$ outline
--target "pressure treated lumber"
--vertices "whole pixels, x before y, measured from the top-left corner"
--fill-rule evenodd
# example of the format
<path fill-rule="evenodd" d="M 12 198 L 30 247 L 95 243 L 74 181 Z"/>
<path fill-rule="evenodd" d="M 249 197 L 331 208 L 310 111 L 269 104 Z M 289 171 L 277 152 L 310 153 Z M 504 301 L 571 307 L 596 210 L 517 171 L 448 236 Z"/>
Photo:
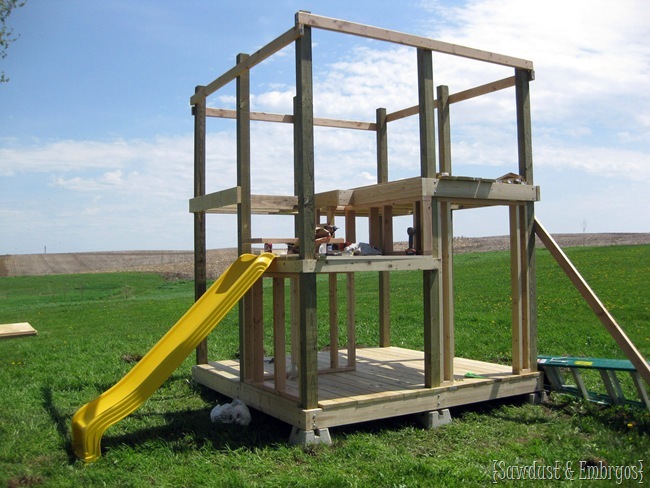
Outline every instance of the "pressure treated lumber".
<path fill-rule="evenodd" d="M 553 238 L 537 219 L 535 219 L 535 233 L 558 263 L 595 314 L 645 381 L 650 385 L 650 367 L 644 358 L 600 300 Z"/>
<path fill-rule="evenodd" d="M 448 95 L 448 103 L 452 104 L 478 97 L 487 94 L 515 86 L 515 76 L 492 82 L 462 91 Z M 419 105 L 416 105 L 387 114 L 387 121 L 390 122 L 411 116 L 419 113 Z M 434 108 L 439 109 L 440 103 L 439 96 L 434 102 Z"/>
<path fill-rule="evenodd" d="M 201 99 L 207 97 L 239 76 L 245 71 L 250 69 L 290 44 L 301 36 L 301 32 L 298 26 L 294 26 L 273 41 L 267 44 L 259 50 L 245 59 L 238 61 L 236 65 L 228 71 L 207 85 L 201 88 L 195 95 L 191 97 L 190 102 L 193 105 L 201 101 Z"/>
<path fill-rule="evenodd" d="M 314 126 L 328 127 L 333 128 L 341 128 L 370 131 L 376 131 L 376 124 L 370 122 L 314 117 Z M 294 116 L 287 114 L 280 114 L 261 112 L 250 112 L 250 120 L 280 123 L 289 123 L 293 124 L 294 120 Z M 232 119 L 236 119 L 236 110 L 217 108 L 206 108 L 206 116 L 212 117 Z"/>
<path fill-rule="evenodd" d="M 532 62 L 370 26 L 299 12 L 292 28 L 250 56 L 240 53 L 234 67 L 204 87 L 198 87 L 191 100 L 196 118 L 198 152 L 195 185 L 202 185 L 188 204 L 198 223 L 208 213 L 237 214 L 239 251 L 264 243 L 299 244 L 299 253 L 276 258 L 265 274 L 265 280 L 272 280 L 272 316 L 274 362 L 264 358 L 264 302 L 262 280 L 244 297 L 240 311 L 240 361 L 199 364 L 193 371 L 196 381 L 289 423 L 304 433 L 333 426 L 432 410 L 508 396 L 538 392 L 542 389 L 541 376 L 530 363 L 536 352 L 535 325 L 534 273 L 528 271 L 534 263 L 533 206 L 539 198 L 539 188 L 533 186 L 529 94 L 528 83 L 532 78 Z M 471 361 L 454 357 L 453 256 L 453 209 L 497 205 L 508 206 L 512 215 L 514 320 L 513 367 Z M 385 108 L 377 108 L 374 122 L 313 117 L 312 28 L 323 29 L 410 46 L 417 50 L 418 105 L 388 114 Z M 518 160 L 517 178 L 509 182 L 452 175 L 451 104 L 515 86 L 517 110 Z M 315 126 L 376 132 L 377 184 L 351 189 L 337 189 L 316 193 L 314 131 Z M 293 191 L 291 195 L 252 194 L 251 187 L 251 121 L 293 124 Z M 251 111 L 251 68 L 293 42 L 295 47 L 296 94 L 291 115 Z M 421 270 L 422 316 L 423 351 L 411 351 L 390 347 L 390 272 Z M 205 192 L 205 117 L 235 118 L 237 130 L 237 186 L 210 193 Z M 513 76 L 454 93 L 446 86 L 434 87 L 433 51 L 516 68 Z M 419 117 L 420 176 L 390 182 L 388 148 L 390 122 L 416 113 Z M 355 338 L 356 312 L 355 273 L 368 271 L 378 273 L 379 355 L 370 350 L 358 351 Z M 381 256 L 321 256 L 315 247 L 314 227 L 324 219 L 331 224 L 345 215 L 345 239 L 357 243 L 357 218 L 368 218 L 369 242 L 384 250 Z M 252 237 L 252 214 L 293 216 L 293 236 Z M 329 288 L 330 350 L 318 353 L 316 300 L 318 283 Z M 393 254 L 393 218 L 408 215 L 414 220 L 416 255 Z M 233 80 L 237 81 L 236 110 L 206 107 L 206 97 Z M 198 254 L 205 248 L 205 230 L 196 224 Z M 347 311 L 343 317 L 343 295 L 337 278 L 345 273 Z M 339 350 L 339 326 L 346 326 L 347 345 Z M 290 328 L 291 355 L 287 355 L 287 314 Z M 463 373 L 473 371 L 485 378 L 462 378 Z M 277 165 L 291 166 L 290 161 L 278 161 Z M 288 298 L 285 291 L 286 280 L 290 281 Z M 330 275 L 323 281 L 318 274 Z"/>
<path fill-rule="evenodd" d="M 37 331 L 27 322 L 21 322 L 23 323 L 0 324 L 0 338 L 9 338 L 26 336 L 37 335 Z"/>
<path fill-rule="evenodd" d="M 296 17 L 298 23 L 322 29 L 345 33 L 354 35 L 428 50 L 506 66 L 515 67 L 532 70 L 533 66 L 532 61 L 522 59 L 444 42 L 391 30 L 320 16 L 305 12 L 299 12 Z"/>
<path fill-rule="evenodd" d="M 205 184 L 206 178 L 206 99 L 202 94 L 205 87 L 197 86 L 194 92 L 200 94 L 196 99 L 193 109 L 194 123 L 194 198 L 200 198 L 205 194 L 206 188 Z M 194 266 L 195 288 L 195 300 L 198 301 L 203 295 L 207 289 L 207 259 L 206 236 L 206 218 L 205 211 L 194 211 Z M 207 339 L 205 339 L 196 347 L 196 364 L 204 364 L 208 362 L 207 348 Z"/>
<path fill-rule="evenodd" d="M 239 362 L 225 360 L 193 367 L 193 376 L 200 383 L 232 398 L 240 398 L 248 405 L 299 428 L 309 430 L 315 426 L 323 428 L 444 408 L 534 392 L 542 390 L 542 378 L 539 372 L 513 375 L 509 366 L 483 362 L 464 358 L 454 358 L 455 383 L 434 388 L 424 388 L 424 352 L 394 347 L 380 348 L 359 348 L 357 352 L 356 369 L 319 376 L 317 406 L 311 409 L 301 409 L 297 397 L 298 387 L 297 379 L 287 379 L 287 395 L 279 395 L 274 391 L 272 383 L 273 364 L 265 363 L 268 379 L 263 387 L 244 384 L 238 381 Z M 318 367 L 327 367 L 330 360 L 329 350 L 318 353 Z M 480 378 L 464 377 L 467 372 L 478 374 Z M 340 350 L 340 356 L 345 359 L 345 350 Z"/>

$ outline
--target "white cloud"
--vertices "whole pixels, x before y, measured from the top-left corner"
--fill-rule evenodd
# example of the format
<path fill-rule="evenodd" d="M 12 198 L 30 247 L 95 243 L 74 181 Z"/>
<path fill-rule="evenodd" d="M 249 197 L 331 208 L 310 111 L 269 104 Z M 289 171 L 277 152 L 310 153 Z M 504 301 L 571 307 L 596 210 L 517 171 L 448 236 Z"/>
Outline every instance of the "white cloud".
<path fill-rule="evenodd" d="M 602 198 L 581 185 L 581 175 L 628 183 L 631 190 L 608 195 L 608 206 L 600 211 L 599 218 L 634 227 L 633 218 L 623 215 L 628 192 L 646 199 L 636 184 L 650 181 L 650 92 L 650 48 L 646 41 L 650 24 L 650 11 L 642 1 L 623 0 L 614 6 L 597 1 L 569 1 L 472 0 L 460 5 L 430 1 L 421 3 L 432 11 L 432 22 L 418 19 L 426 35 L 445 41 L 534 60 L 537 76 L 530 86 L 533 117 L 533 154 L 537 176 L 551 186 L 544 176 L 575 179 L 575 198 L 590 202 Z M 193 191 L 193 135 L 187 134 L 139 139 L 38 141 L 19 145 L 22 141 L 3 139 L 0 149 L 0 173 L 6 185 L 0 195 L 0 227 L 10 235 L 23 236 L 40 232 L 82 242 L 87 250 L 96 236 L 98 248 L 191 248 L 192 231 L 187 202 Z M 318 47 L 333 62 L 314 64 L 314 116 L 374 122 L 376 108 L 385 107 L 389 113 L 417 104 L 416 50 L 352 38 L 334 46 L 321 42 Z M 517 168 L 514 88 L 452 106 L 452 155 L 455 174 L 494 177 Z M 367 185 L 376 180 L 375 133 L 316 127 L 315 132 L 316 191 Z M 252 185 L 254 194 L 291 194 L 293 190 L 293 138 L 292 125 L 256 122 L 252 123 Z M 236 186 L 236 146 L 234 121 L 208 121 L 206 191 L 211 192 Z M 452 93 L 512 75 L 512 69 L 434 54 L 434 82 L 448 84 Z M 393 180 L 419 174 L 419 140 L 417 116 L 389 123 L 389 178 Z M 291 83 L 255 78 L 252 99 L 253 110 L 291 114 L 295 88 Z M 210 216 L 210 245 L 218 247 L 235 245 L 232 217 Z M 24 190 L 10 183 L 29 180 L 38 202 L 15 207 Z M 229 86 L 209 100 L 210 105 L 234 108 L 233 87 Z M 260 234 L 274 231 L 270 225 L 256 219 Z M 459 234 L 476 235 L 470 223 Z M 293 233 L 290 218 L 281 232 Z M 607 209 L 616 209 L 617 216 L 606 216 Z M 554 194 L 542 188 L 543 195 Z"/>
<path fill-rule="evenodd" d="M 339 117 L 343 115 L 364 116 L 366 121 L 374 122 L 376 109 L 382 107 L 391 112 L 417 104 L 416 54 L 413 49 L 392 46 L 387 49 L 385 45 L 377 45 L 377 49 L 364 46 L 354 48 L 348 56 L 342 60 L 316 70 L 318 78 L 315 80 L 314 95 L 315 112 L 330 117 Z"/>
<path fill-rule="evenodd" d="M 623 0 L 614 5 L 609 2 L 589 0 L 536 0 L 523 2 L 516 0 L 473 0 L 456 7 L 436 2 L 425 2 L 435 13 L 429 34 L 446 41 L 475 47 L 534 60 L 537 78 L 533 86 L 535 116 L 546 122 L 552 122 L 558 118 L 568 117 L 581 107 L 586 107 L 592 116 L 602 111 L 602 107 L 608 107 L 605 116 L 611 116 L 622 110 L 634 114 L 633 107 L 641 101 L 646 107 L 649 102 L 646 86 L 650 83 L 650 50 L 646 41 L 650 28 L 650 10 L 644 0 Z"/>
<path fill-rule="evenodd" d="M 79 169 L 115 167 L 130 161 L 132 157 L 133 148 L 125 140 L 118 140 L 110 142 L 65 140 L 43 143 L 39 141 L 29 147 L 17 147 L 15 142 L 12 147 L 0 148 L 0 175 L 9 176 L 22 173 L 60 171 L 71 171 Z"/>
<path fill-rule="evenodd" d="M 639 182 L 650 182 L 650 159 L 648 155 L 633 151 L 594 146 L 582 147 L 568 147 L 543 145 L 536 150 L 535 160 L 546 166 L 552 167 L 556 169 L 575 169 L 607 178 L 622 180 L 633 180 Z"/>

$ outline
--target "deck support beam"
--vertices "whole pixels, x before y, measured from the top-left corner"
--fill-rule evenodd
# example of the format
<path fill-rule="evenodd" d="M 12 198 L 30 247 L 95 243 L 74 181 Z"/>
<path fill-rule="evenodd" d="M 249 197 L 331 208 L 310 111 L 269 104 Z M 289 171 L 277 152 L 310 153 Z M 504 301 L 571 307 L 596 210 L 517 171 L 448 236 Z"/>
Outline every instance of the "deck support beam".
<path fill-rule="evenodd" d="M 238 254 L 249 253 L 251 249 L 251 206 L 250 139 L 250 73 L 248 69 L 243 69 L 236 79 L 237 118 L 236 123 L 237 178 L 237 186 L 240 190 L 240 199 L 237 205 L 238 241 Z M 254 365 L 255 350 L 253 346 L 254 336 L 254 317 L 256 305 L 253 296 L 253 290 L 249 290 L 244 296 L 239 305 L 240 341 L 241 381 L 251 381 L 255 380 Z M 248 58 L 248 54 L 240 53 L 236 59 L 237 63 L 243 63 Z"/>
<path fill-rule="evenodd" d="M 441 201 L 439 205 L 440 217 L 440 244 L 442 303 L 441 307 L 442 315 L 443 341 L 443 381 L 453 381 L 453 362 L 455 351 L 454 316 L 453 271 L 453 233 L 452 204 L 448 201 Z M 446 85 L 437 86 L 438 108 L 437 106 L 439 163 L 439 173 L 452 175 L 450 111 L 449 89 Z"/>
<path fill-rule="evenodd" d="M 518 207 L 518 240 L 519 250 L 510 250 L 519 254 L 519 266 L 521 274 L 520 288 L 521 296 L 521 341 L 520 366 L 523 371 L 536 371 L 538 350 L 537 339 L 536 263 L 535 250 L 535 221 L 534 202 L 528 201 Z M 533 170 L 531 109 L 530 100 L 530 82 L 533 78 L 533 70 L 518 68 L 515 71 L 515 93 L 517 124 L 518 158 L 519 174 L 528 185 L 534 185 Z M 513 350 L 513 369 L 515 368 Z"/>
<path fill-rule="evenodd" d="M 304 27 L 303 36 L 296 40 L 296 83 L 297 91 L 295 109 L 295 178 L 298 201 L 297 234 L 300 243 L 299 256 L 301 260 L 313 260 L 315 256 L 315 234 L 316 218 L 314 202 L 315 189 L 314 172 L 313 96 L 312 61 L 312 36 L 310 27 Z M 299 285 L 299 318 L 300 358 L 299 366 L 300 406 L 305 409 L 317 408 L 318 401 L 316 287 L 316 273 L 303 273 L 298 277 Z"/>
<path fill-rule="evenodd" d="M 206 97 L 199 96 L 193 108 L 194 122 L 194 198 L 205 196 L 206 148 Z M 195 287 L 195 301 L 198 301 L 207 289 L 207 263 L 205 211 L 194 212 L 194 265 Z M 196 347 L 196 364 L 206 364 L 208 360 L 207 349 L 207 338 Z M 204 87 L 198 85 L 195 90 L 197 94 L 202 92 Z"/>
<path fill-rule="evenodd" d="M 390 273 L 382 270 L 379 274 L 379 343 L 380 347 L 386 347 L 390 346 Z M 388 182 L 388 165 L 387 112 L 385 108 L 379 108 L 376 112 L 376 120 L 377 132 L 376 136 L 377 154 L 377 183 L 384 183 Z M 381 231 L 379 247 L 384 253 L 388 253 L 392 252 L 393 245 L 392 220 L 392 207 L 388 206 L 384 206 L 382 210 L 381 221 L 380 227 Z"/>

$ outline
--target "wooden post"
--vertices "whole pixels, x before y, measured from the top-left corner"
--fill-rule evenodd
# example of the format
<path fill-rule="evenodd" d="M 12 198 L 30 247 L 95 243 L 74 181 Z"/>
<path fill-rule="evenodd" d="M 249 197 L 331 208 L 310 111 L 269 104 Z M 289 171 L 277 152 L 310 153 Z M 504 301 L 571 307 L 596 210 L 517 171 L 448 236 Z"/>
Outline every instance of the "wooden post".
<path fill-rule="evenodd" d="M 369 210 L 369 244 L 379 248 L 381 245 L 381 222 L 380 211 L 379 207 L 371 207 Z"/>
<path fill-rule="evenodd" d="M 300 119 L 300 114 L 299 101 L 297 95 L 293 99 L 293 117 L 294 121 L 293 126 L 294 152 L 294 195 L 298 196 L 300 191 L 300 185 L 298 179 L 300 172 L 301 158 L 302 156 L 298 145 L 300 137 L 300 133 L 302 126 Z M 300 234 L 300 222 L 301 216 L 299 210 L 294 217 L 294 234 L 297 238 Z"/>
<path fill-rule="evenodd" d="M 419 119 L 420 135 L 420 154 L 421 176 L 425 178 L 434 178 L 436 174 L 435 151 L 435 126 L 434 113 L 435 107 L 433 77 L 432 51 L 418 48 L 417 53 L 418 77 Z M 430 255 L 432 251 L 432 245 L 433 231 L 431 223 L 431 201 L 422 201 L 416 211 L 418 223 L 416 227 L 416 240 L 418 244 L 417 248 L 418 253 Z M 439 238 L 436 233 L 435 238 Z"/>
<path fill-rule="evenodd" d="M 297 377 L 299 368 L 300 360 L 300 300 L 299 279 L 297 275 L 292 275 L 290 279 L 290 337 L 291 343 L 290 348 L 291 360 L 290 375 L 293 377 Z"/>
<path fill-rule="evenodd" d="M 377 182 L 380 183 L 388 182 L 388 152 L 387 129 L 387 113 L 385 108 L 378 108 L 376 111 L 376 122 L 377 128 L 376 132 L 377 154 Z"/>
<path fill-rule="evenodd" d="M 516 205 L 509 206 L 510 238 L 510 249 L 511 297 L 512 319 L 512 370 L 513 374 L 521 374 L 524 369 L 524 334 L 523 289 L 522 258 L 520 206 Z"/>
<path fill-rule="evenodd" d="M 390 274 L 386 270 L 379 273 L 379 343 L 380 347 L 390 347 Z M 379 108 L 376 112 L 376 121 L 377 129 L 376 133 L 377 145 L 377 183 L 383 183 L 388 182 L 388 152 L 387 129 L 387 113 L 385 108 Z M 384 254 L 392 253 L 393 248 L 392 221 L 392 206 L 384 206 L 382 210 L 382 220 L 380 225 L 381 233 L 379 246 Z"/>
<path fill-rule="evenodd" d="M 444 381 L 453 381 L 453 362 L 455 354 L 454 323 L 453 267 L 453 226 L 451 202 L 440 202 L 440 244 L 442 300 L 443 349 L 443 377 Z M 437 87 L 438 105 L 437 115 L 438 123 L 439 172 L 452 175 L 449 90 L 447 86 L 442 85 Z"/>
<path fill-rule="evenodd" d="M 438 270 L 424 270 L 423 275 L 424 342 L 425 372 L 424 385 L 428 388 L 439 386 L 443 380 L 443 336 L 442 319 L 440 311 L 441 285 Z M 429 50 L 417 49 L 420 139 L 421 173 L 422 178 L 434 178 L 436 173 L 435 156 L 435 127 L 434 114 L 435 104 L 434 95 L 432 54 Z M 418 252 L 439 256 L 440 220 L 440 209 L 437 199 L 424 199 L 417 205 L 416 212 L 419 225 L 416 229 L 416 236 L 419 248 Z"/>
<path fill-rule="evenodd" d="M 439 387 L 443 380 L 443 373 L 444 369 L 443 365 L 442 346 L 443 342 L 440 315 L 440 299 L 439 294 L 440 286 L 438 270 L 429 270 L 423 271 L 424 325 L 424 384 L 425 388 Z"/>
<path fill-rule="evenodd" d="M 531 221 L 530 216 L 532 212 L 532 205 L 525 204 L 522 208 L 520 215 L 521 243 L 522 248 L 521 255 L 522 282 L 523 340 L 524 355 L 523 360 L 523 368 L 527 371 L 536 371 L 537 359 L 537 341 L 536 332 L 533 334 L 533 328 L 536 331 L 536 320 L 533 322 L 533 314 L 536 319 L 536 282 L 534 278 L 531 278 L 531 273 L 534 277 L 535 269 L 530 267 L 535 265 L 535 256 L 530 257 L 531 247 L 535 245 L 534 217 Z M 534 344 L 534 356 L 531 350 L 531 344 Z"/>
<path fill-rule="evenodd" d="M 528 202 L 521 207 L 520 238 L 522 265 L 522 283 L 524 296 L 523 301 L 523 327 L 525 354 L 523 366 L 527 370 L 536 371 L 538 350 L 537 341 L 537 314 L 536 281 L 535 232 L 535 221 L 534 202 Z M 533 185 L 532 128 L 531 119 L 529 82 L 535 77 L 533 71 L 517 68 L 515 73 L 516 111 L 517 116 L 518 158 L 519 173 L 529 185 Z"/>
<path fill-rule="evenodd" d="M 257 383 L 263 382 L 264 378 L 264 335 L 263 292 L 263 280 L 261 277 L 252 287 L 252 326 L 249 343 L 251 341 L 251 353 L 248 367 L 252 369 L 252 380 Z"/>
<path fill-rule="evenodd" d="M 435 107 L 433 77 L 433 71 L 432 52 L 425 49 L 417 49 L 418 78 L 419 118 L 420 135 L 421 173 L 421 177 L 431 178 L 435 177 L 435 132 L 434 111 Z"/>
<path fill-rule="evenodd" d="M 249 70 L 243 70 L 236 80 L 236 108 L 237 116 L 236 120 L 237 154 L 237 184 L 241 192 L 241 202 L 237 204 L 238 242 L 238 251 L 240 255 L 251 251 L 251 185 L 250 162 L 250 74 Z M 254 378 L 253 365 L 253 317 L 254 303 L 252 290 L 245 294 L 239 304 L 240 344 L 240 376 L 242 381 L 250 381 Z M 248 58 L 247 54 L 240 53 L 236 60 L 238 64 Z"/>
<path fill-rule="evenodd" d="M 518 143 L 518 153 L 519 173 L 526 181 L 529 185 L 533 184 L 532 132 L 530 104 L 530 91 L 529 82 L 532 78 L 533 74 L 530 70 L 515 69 L 515 87 Z"/>
<path fill-rule="evenodd" d="M 337 273 L 329 273 L 329 315 L 330 337 L 330 367 L 334 369 L 339 367 L 338 355 L 339 344 L 338 333 L 338 320 L 339 322 L 338 312 Z"/>
<path fill-rule="evenodd" d="M 300 244 L 300 259 L 315 259 L 315 228 L 316 224 L 314 195 L 315 191 L 314 170 L 313 110 L 312 64 L 311 43 L 311 28 L 305 27 L 305 34 L 296 41 L 297 90 L 296 111 L 294 123 L 295 127 L 296 178 L 298 203 L 298 236 Z"/>
<path fill-rule="evenodd" d="M 443 377 L 444 381 L 453 381 L 453 364 L 455 353 L 455 336 L 454 305 L 453 280 L 453 228 L 451 202 L 439 202 L 440 222 L 440 236 L 441 278 L 442 298 L 441 310 L 442 314 L 443 342 L 442 346 L 443 352 L 443 366 L 444 370 Z"/>
<path fill-rule="evenodd" d="M 274 356 L 274 386 L 277 391 L 286 391 L 286 323 L 285 300 L 285 279 L 276 277 L 273 280 L 273 324 Z"/>
<path fill-rule="evenodd" d="M 194 123 L 194 197 L 203 196 L 205 192 L 206 148 L 206 98 L 202 95 L 193 107 Z M 195 286 L 195 300 L 199 299 L 206 291 L 207 275 L 205 212 L 194 212 L 194 264 Z M 196 347 L 196 364 L 204 364 L 208 363 L 207 352 L 207 338 Z M 195 89 L 195 94 L 201 94 L 204 87 L 198 85 Z"/>
<path fill-rule="evenodd" d="M 438 108 L 437 113 L 438 119 L 439 159 L 440 167 L 439 172 L 442 173 L 452 174 L 451 145 L 450 118 L 449 87 L 444 85 L 437 86 Z"/>
<path fill-rule="evenodd" d="M 317 351 L 317 327 L 316 304 L 316 273 L 302 273 L 300 277 L 300 332 L 299 336 L 300 342 L 299 387 L 300 406 L 304 409 L 312 409 L 318 407 L 318 374 Z"/>
<path fill-rule="evenodd" d="M 303 37 L 296 39 L 296 75 L 295 134 L 296 174 L 298 205 L 298 236 L 300 244 L 299 258 L 303 260 L 315 259 L 315 203 L 313 119 L 312 41 L 311 27 L 304 26 Z M 300 313 L 300 341 L 299 388 L 300 406 L 304 409 L 316 408 L 318 404 L 317 324 L 316 307 L 316 273 L 303 273 L 299 275 Z"/>
<path fill-rule="evenodd" d="M 250 159 L 251 148 L 250 131 L 250 70 L 244 70 L 237 78 L 236 84 L 237 112 L 236 126 L 237 148 L 237 184 L 241 189 L 241 203 L 237 204 L 238 232 L 238 250 L 240 254 L 251 252 L 251 182 Z M 239 54 L 236 59 L 238 64 L 250 57 L 246 54 Z"/>
<path fill-rule="evenodd" d="M 355 211 L 350 209 L 345 209 L 345 239 L 347 242 L 354 243 L 356 242 L 356 222 Z"/>
<path fill-rule="evenodd" d="M 356 335 L 355 331 L 356 313 L 355 277 L 355 273 L 346 273 L 347 281 L 347 339 L 348 361 L 348 367 L 356 367 Z"/>

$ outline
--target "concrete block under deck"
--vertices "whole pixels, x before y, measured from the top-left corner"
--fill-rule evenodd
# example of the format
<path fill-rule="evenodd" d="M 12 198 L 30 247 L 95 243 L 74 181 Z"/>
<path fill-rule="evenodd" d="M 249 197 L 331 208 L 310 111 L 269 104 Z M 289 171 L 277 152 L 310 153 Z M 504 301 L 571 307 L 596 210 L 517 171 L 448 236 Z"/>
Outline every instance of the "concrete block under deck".
<path fill-rule="evenodd" d="M 239 398 L 249 406 L 305 431 L 309 431 L 391 417 L 438 410 L 478 402 L 539 392 L 543 390 L 542 372 L 513 373 L 510 366 L 462 358 L 454 358 L 454 381 L 429 389 L 424 387 L 424 356 L 423 352 L 395 347 L 361 348 L 356 350 L 356 367 L 352 370 L 321 373 L 318 377 L 318 408 L 307 410 L 300 408 L 298 398 L 298 380 L 288 378 L 285 391 L 275 391 L 273 383 L 273 362 L 265 361 L 265 381 L 256 384 L 240 382 L 239 362 L 230 360 L 218 361 L 193 367 L 193 377 L 197 382 L 230 398 Z M 326 371 L 329 365 L 330 351 L 319 352 L 319 369 Z M 345 364 L 346 352 L 342 349 L 339 353 L 340 364 Z M 465 377 L 466 373 L 472 373 L 472 377 Z"/>

